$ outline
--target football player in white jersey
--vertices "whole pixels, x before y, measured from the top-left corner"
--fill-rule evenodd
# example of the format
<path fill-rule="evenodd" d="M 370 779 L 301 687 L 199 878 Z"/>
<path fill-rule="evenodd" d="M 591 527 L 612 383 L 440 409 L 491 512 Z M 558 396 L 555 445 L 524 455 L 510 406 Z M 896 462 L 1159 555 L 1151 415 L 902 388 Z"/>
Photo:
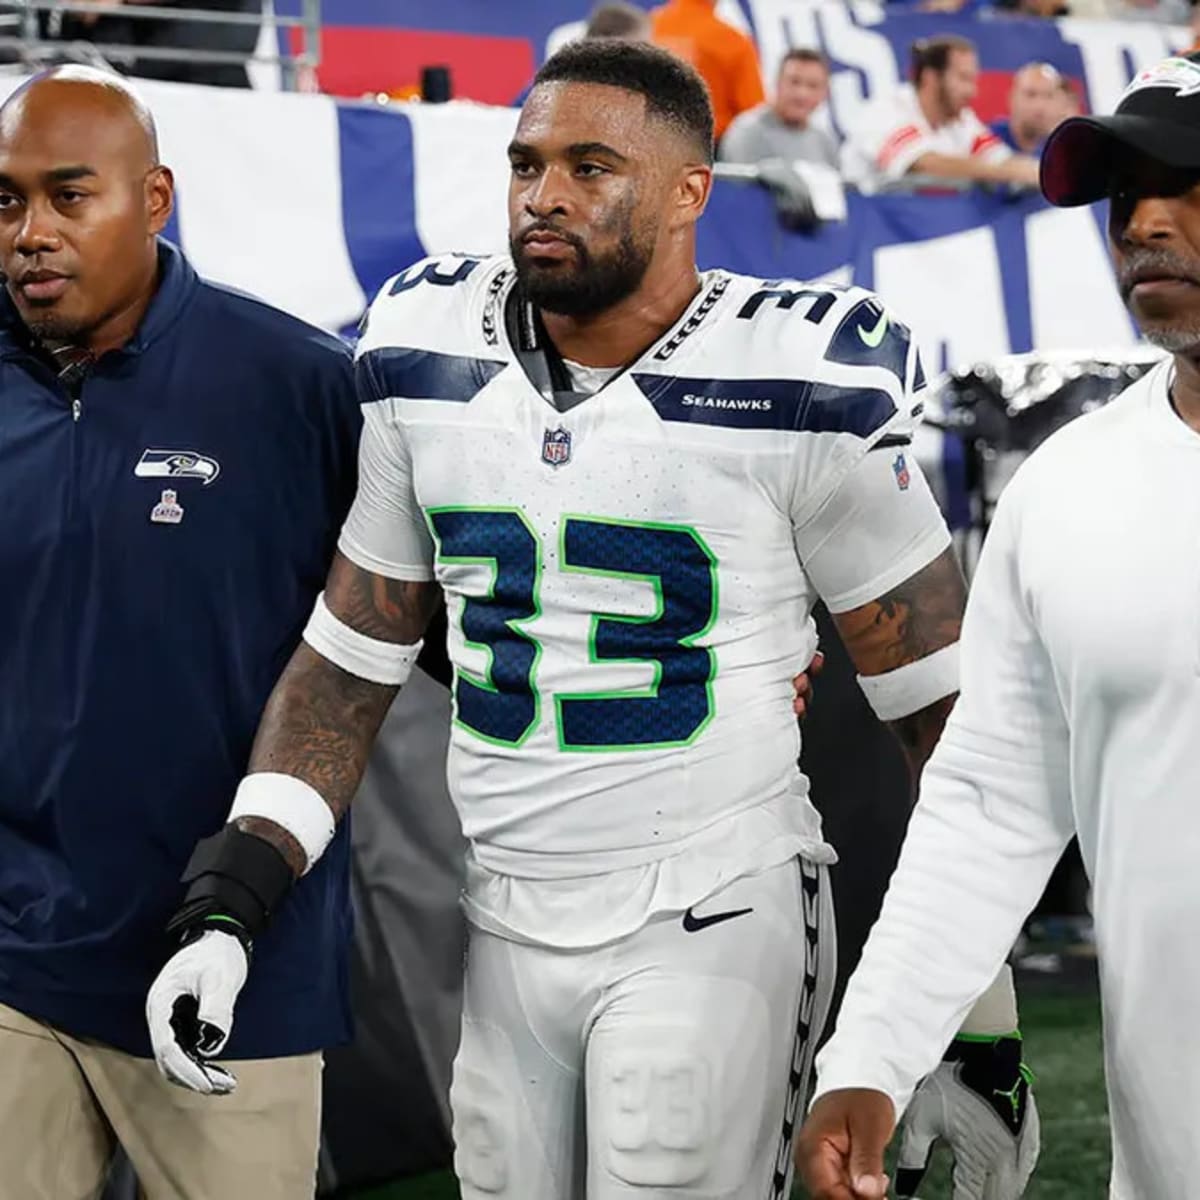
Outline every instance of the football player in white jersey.
<path fill-rule="evenodd" d="M 828 1004 L 834 949 L 827 864 L 834 861 L 800 771 L 790 682 L 816 649 L 810 613 L 819 595 L 833 612 L 876 711 L 897 730 L 918 773 L 957 691 L 956 646 L 965 591 L 946 528 L 908 447 L 925 385 L 909 333 L 871 294 L 697 271 L 694 234 L 712 185 L 712 112 L 692 69 L 652 46 L 588 41 L 563 49 L 540 72 L 509 150 L 511 256 L 431 258 L 393 278 L 371 307 L 357 357 L 364 414 L 359 490 L 321 601 L 271 700 L 227 827 L 196 857 L 185 924 L 202 932 L 169 963 L 149 1005 L 160 1061 L 170 1076 L 193 1081 L 222 1044 L 247 964 L 231 918 L 245 941 L 322 849 L 356 789 L 371 740 L 412 663 L 440 589 L 447 599 L 455 686 L 449 781 L 470 847 L 465 905 L 471 923 L 462 1035 L 451 1096 L 461 1193 L 526 1200 L 785 1196 L 790 1182 L 792 1133 Z M 1015 1038 L 977 1077 L 1028 1106 Z M 991 999 L 972 1030 L 992 1044 L 1016 1025 L 1012 1007 Z M 170 1022 L 176 999 L 191 995 L 195 1020 Z M 1032 1120 L 1022 1125 L 1025 1154 L 1037 1142 Z"/>
<path fill-rule="evenodd" d="M 1196 1194 L 1200 1161 L 1200 1055 L 1195 1018 L 1200 958 L 1191 941 L 1200 918 L 1200 789 L 1196 515 L 1200 510 L 1200 55 L 1188 55 L 1139 73 L 1108 117 L 1072 118 L 1050 135 L 1041 163 L 1042 190 L 1054 205 L 1077 206 L 1109 199 L 1109 238 L 1123 296 L 1146 337 L 1171 354 L 1107 406 L 1069 424 L 1044 443 L 1019 470 L 1003 494 L 975 576 L 962 633 L 962 694 L 922 780 L 921 794 L 882 912 L 847 991 L 835 1034 L 820 1056 L 817 1099 L 800 1139 L 799 1158 L 812 1195 L 822 1200 L 882 1196 L 883 1147 L 915 1084 L 931 1067 L 959 1017 L 1009 948 L 1071 835 L 1077 834 L 1092 886 L 1113 1149 L 1110 1200 L 1164 1200 Z"/>

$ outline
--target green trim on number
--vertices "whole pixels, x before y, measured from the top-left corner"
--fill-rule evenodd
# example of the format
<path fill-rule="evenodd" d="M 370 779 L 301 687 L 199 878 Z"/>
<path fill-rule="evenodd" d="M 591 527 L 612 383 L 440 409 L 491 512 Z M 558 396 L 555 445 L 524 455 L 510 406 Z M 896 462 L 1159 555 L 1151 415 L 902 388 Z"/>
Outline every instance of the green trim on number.
<path fill-rule="evenodd" d="M 692 745 L 713 721 L 716 706 L 713 685 L 719 671 L 715 651 L 710 647 L 696 647 L 694 643 L 711 631 L 716 621 L 719 608 L 719 580 L 716 557 L 696 529 L 691 526 L 660 522 L 627 520 L 569 512 L 561 516 L 558 537 L 559 569 L 565 572 L 650 582 L 655 591 L 656 611 L 653 616 L 634 616 L 622 614 L 592 612 L 589 626 L 588 647 L 589 663 L 596 665 L 627 663 L 654 666 L 654 679 L 648 689 L 555 694 L 556 728 L 559 750 L 569 753 L 610 753 L 667 749 Z M 573 520 L 624 528 L 640 528 L 688 533 L 708 561 L 712 589 L 710 609 L 706 623 L 700 630 L 674 643 L 689 649 L 704 648 L 709 660 L 709 673 L 705 682 L 707 713 L 689 738 L 665 742 L 600 745 L 566 743 L 563 732 L 562 704 L 569 701 L 627 699 L 658 699 L 662 673 L 661 659 L 640 657 L 627 658 L 599 657 L 596 652 L 596 633 L 601 620 L 632 624 L 652 624 L 661 620 L 665 612 L 661 575 L 574 566 L 567 561 L 565 542 L 567 524 Z"/>
<path fill-rule="evenodd" d="M 484 677 L 451 664 L 454 676 L 451 694 L 453 709 L 452 723 L 483 742 L 503 748 L 521 748 L 538 727 L 541 719 L 541 696 L 536 684 L 536 676 L 543 650 L 541 642 L 526 630 L 514 628 L 537 620 L 542 614 L 540 591 L 543 567 L 542 541 L 520 509 L 512 506 L 451 505 L 430 507 L 422 511 L 436 547 L 438 561 L 446 563 L 491 564 L 492 574 L 486 597 L 460 596 L 456 620 L 463 645 L 486 653 L 487 667 Z M 506 620 L 503 624 L 535 648 L 528 674 L 528 683 L 533 699 L 533 716 L 520 737 L 515 742 L 493 737 L 459 719 L 457 691 L 460 678 L 494 695 L 501 694 L 490 678 L 495 656 L 491 646 L 468 639 L 462 625 L 467 604 L 494 602 L 499 566 L 496 556 L 457 556 L 444 554 L 441 540 L 432 521 L 433 514 L 444 513 L 501 513 L 515 515 L 530 534 L 534 547 L 534 566 L 530 599 L 533 611 L 529 617 Z"/>
<path fill-rule="evenodd" d="M 978 1044 L 993 1044 L 998 1041 L 1008 1038 L 1014 1038 L 1018 1040 L 1023 1040 L 1019 1030 L 1010 1032 L 996 1035 L 989 1035 L 960 1033 L 954 1036 L 956 1041 Z"/>

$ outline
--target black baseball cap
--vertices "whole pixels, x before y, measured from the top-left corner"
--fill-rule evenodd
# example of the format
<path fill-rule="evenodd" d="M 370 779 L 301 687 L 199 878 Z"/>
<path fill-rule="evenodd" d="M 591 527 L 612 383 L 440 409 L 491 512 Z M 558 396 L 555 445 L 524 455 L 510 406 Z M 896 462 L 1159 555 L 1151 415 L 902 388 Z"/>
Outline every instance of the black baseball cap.
<path fill-rule="evenodd" d="M 1062 207 L 1080 206 L 1106 198 L 1119 157 L 1118 148 L 1131 147 L 1169 166 L 1200 169 L 1200 54 L 1168 59 L 1137 75 L 1122 95 L 1112 116 L 1073 117 L 1063 122 L 1051 134 L 1043 150 L 1040 167 L 1040 187 L 1049 203 Z"/>

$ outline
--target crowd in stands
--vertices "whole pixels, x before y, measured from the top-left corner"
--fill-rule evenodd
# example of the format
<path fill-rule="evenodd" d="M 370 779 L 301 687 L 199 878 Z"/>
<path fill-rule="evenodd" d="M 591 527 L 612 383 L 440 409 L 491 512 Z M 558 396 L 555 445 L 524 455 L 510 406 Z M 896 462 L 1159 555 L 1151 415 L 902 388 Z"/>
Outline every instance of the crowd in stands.
<path fill-rule="evenodd" d="M 1038 161 L 1032 154 L 1017 152 L 994 131 L 983 124 L 971 106 L 977 90 L 978 60 L 973 44 L 964 38 L 946 35 L 917 42 L 912 48 L 911 83 L 902 84 L 896 95 L 872 107 L 860 127 L 851 132 L 842 150 L 842 169 L 848 181 L 869 192 L 904 181 L 906 176 L 941 180 L 1010 185 L 1028 188 L 1037 187 Z M 1048 120 L 1036 132 L 1043 138 L 1051 131 Z"/>
<path fill-rule="evenodd" d="M 999 169 L 1004 154 L 983 137 L 971 106 L 978 63 L 968 42 L 945 48 L 943 39 L 931 39 L 924 57 L 914 47 L 913 78 L 894 101 L 906 119 L 890 129 L 886 118 L 873 114 L 873 128 L 851 130 L 841 148 L 820 114 L 828 90 L 829 70 L 818 50 L 797 47 L 784 58 L 768 102 L 755 41 L 717 15 L 718 0 L 664 0 L 652 9 L 624 0 L 596 4 L 586 35 L 651 40 L 692 63 L 704 77 L 712 94 L 716 131 L 725 161 L 743 163 L 774 159 L 836 165 L 849 155 L 848 179 L 886 183 L 914 169 L 896 164 L 910 162 L 919 143 L 922 173 L 1003 182 L 1020 182 L 1028 170 L 1018 161 Z M 139 16 L 137 10 L 149 4 L 261 18 L 264 0 L 103 0 L 106 9 L 75 13 L 56 7 L 37 13 L 39 38 L 64 44 L 64 58 L 73 57 L 67 47 L 89 46 L 121 72 L 139 77 L 237 87 L 250 86 L 245 62 L 214 62 L 158 57 L 165 48 L 252 56 L 260 34 L 260 22 L 229 24 L 180 17 L 164 19 Z M 1036 17 L 1075 16 L 1191 24 L 1200 49 L 1200 0 L 887 0 L 890 10 L 955 13 L 986 7 Z M 1014 157 L 1035 153 L 1050 127 L 1077 108 L 1077 96 L 1051 66 L 1031 62 L 1014 88 L 1011 115 L 993 130 Z M 23 7 L 14 0 L 0 0 L 0 31 L 22 28 Z M 978 170 L 930 170 L 929 154 L 975 159 Z M 869 152 L 882 131 L 887 162 Z M 908 133 L 901 147 L 887 138 L 899 131 Z"/>
<path fill-rule="evenodd" d="M 889 9 L 894 11 L 908 9 L 921 12 L 964 13 L 984 9 L 1007 11 L 1025 16 L 1051 18 L 1068 16 L 1101 20 L 1151 21 L 1156 23 L 1187 25 L 1196 14 L 1196 0 L 888 0 Z"/>
<path fill-rule="evenodd" d="M 721 162 L 759 166 L 771 187 L 802 193 L 806 183 L 783 175 L 802 163 L 840 172 L 845 181 L 863 191 L 991 185 L 1017 191 L 1036 188 L 1040 147 L 1057 124 L 1079 110 L 1079 99 L 1070 82 L 1051 64 L 1032 61 L 1015 74 L 1007 116 L 988 126 L 973 111 L 980 66 L 975 46 L 965 38 L 947 35 L 922 40 L 912 45 L 910 81 L 869 107 L 839 143 L 824 108 L 830 85 L 830 64 L 817 49 L 793 48 L 782 59 L 769 99 L 764 95 L 757 51 L 751 39 L 716 16 L 716 0 L 669 0 L 650 14 L 630 3 L 602 3 L 593 10 L 585 36 L 653 39 L 692 63 L 707 81 L 717 110 L 718 156 Z"/>

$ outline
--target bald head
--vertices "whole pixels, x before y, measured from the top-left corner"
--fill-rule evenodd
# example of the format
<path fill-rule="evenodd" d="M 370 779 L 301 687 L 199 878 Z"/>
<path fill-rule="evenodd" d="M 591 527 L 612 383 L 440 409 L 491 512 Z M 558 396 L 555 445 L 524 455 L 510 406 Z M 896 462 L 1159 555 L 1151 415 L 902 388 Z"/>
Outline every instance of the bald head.
<path fill-rule="evenodd" d="M 151 111 L 122 77 L 113 73 L 81 65 L 65 65 L 39 73 L 15 90 L 0 108 L 0 143 L 18 133 L 26 123 L 59 127 L 67 123 L 89 126 L 112 140 L 127 139 L 127 152 L 147 169 L 159 164 L 157 131 Z"/>
<path fill-rule="evenodd" d="M 1057 87 L 1062 77 L 1057 69 L 1049 63 L 1035 62 L 1025 65 L 1014 74 L 1013 83 L 1014 89 L 1033 86 Z"/>
<path fill-rule="evenodd" d="M 1015 73 L 1010 98 L 1010 128 L 1020 149 L 1028 153 L 1035 152 L 1053 127 L 1057 95 L 1062 78 L 1057 69 L 1048 63 L 1035 62 L 1028 64 Z"/>
<path fill-rule="evenodd" d="M 157 236 L 165 227 L 174 204 L 171 172 L 160 164 L 154 120 L 143 102 L 120 76 L 81 66 L 64 66 L 39 74 L 16 90 L 0 108 L 0 264 L 9 294 L 30 331 L 46 342 L 78 344 L 99 354 L 131 338 L 157 285 Z"/>

